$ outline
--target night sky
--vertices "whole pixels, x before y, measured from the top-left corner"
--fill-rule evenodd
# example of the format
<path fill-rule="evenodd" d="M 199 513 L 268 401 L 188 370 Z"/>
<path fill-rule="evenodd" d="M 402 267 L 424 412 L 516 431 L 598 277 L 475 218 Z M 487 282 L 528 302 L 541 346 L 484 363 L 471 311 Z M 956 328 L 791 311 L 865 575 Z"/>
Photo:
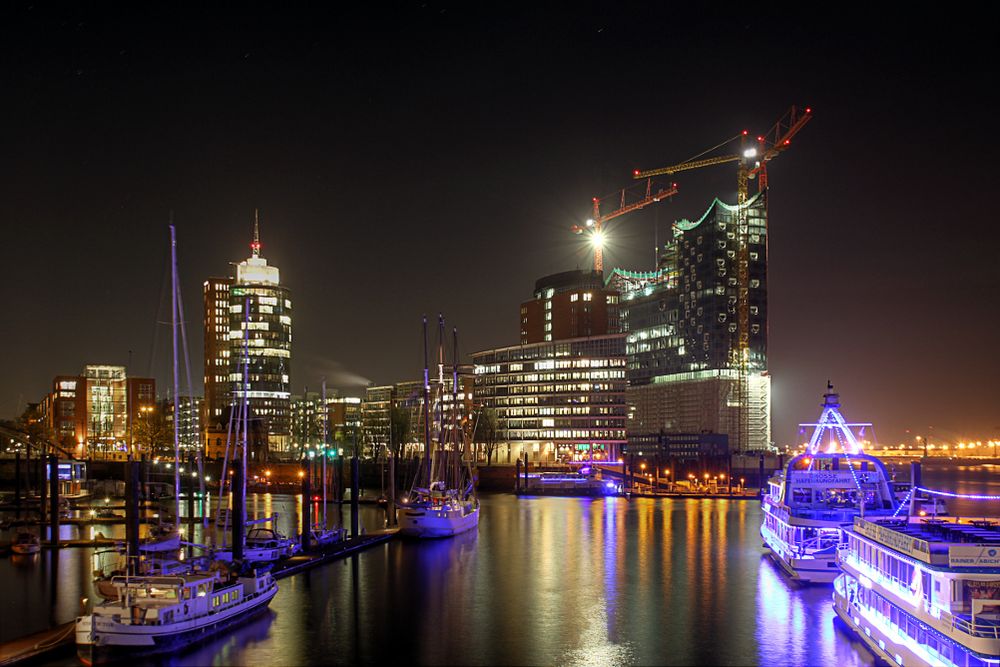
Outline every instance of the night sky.
<path fill-rule="evenodd" d="M 261 210 L 263 255 L 279 269 L 294 298 L 293 389 L 318 389 L 321 376 L 350 393 L 366 383 L 417 379 L 421 366 L 420 315 L 441 311 L 459 330 L 462 353 L 518 342 L 518 310 L 540 276 L 590 265 L 587 250 L 568 228 L 589 216 L 590 199 L 629 184 L 631 170 L 677 163 L 745 129 L 762 134 L 792 104 L 813 107 L 815 117 L 770 168 L 769 364 L 773 379 L 774 438 L 780 445 L 797 438 L 797 422 L 815 420 L 827 378 L 840 390 L 848 419 L 874 421 L 881 440 L 999 435 L 997 327 L 996 88 L 995 22 L 952 3 L 924 14 L 908 5 L 904 13 L 769 13 L 763 3 L 719 7 L 702 14 L 668 3 L 528 7 L 423 3 L 322 14 L 246 8 L 183 10 L 183 2 L 123 9 L 61 8 L 16 2 L 0 8 L 0 218 L 3 234 L 0 418 L 42 397 L 56 374 L 74 374 L 91 363 L 131 363 L 131 374 L 155 374 L 162 394 L 170 362 L 167 223 L 174 212 L 196 394 L 201 392 L 202 282 L 247 256 L 253 209 Z M 655 235 L 662 239 L 675 219 L 700 217 L 714 196 L 735 202 L 735 169 L 730 165 L 679 175 L 680 196 L 617 221 L 604 265 L 650 270 Z"/>

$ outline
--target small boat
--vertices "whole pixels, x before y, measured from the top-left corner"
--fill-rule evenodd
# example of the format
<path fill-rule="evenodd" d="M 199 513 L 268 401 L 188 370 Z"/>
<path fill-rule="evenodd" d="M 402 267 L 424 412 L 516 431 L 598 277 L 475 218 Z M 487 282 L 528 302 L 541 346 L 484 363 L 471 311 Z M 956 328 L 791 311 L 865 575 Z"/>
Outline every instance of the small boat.
<path fill-rule="evenodd" d="M 430 435 L 430 388 L 428 377 L 426 342 L 426 318 L 424 318 L 424 392 L 425 458 L 408 496 L 403 499 L 397 513 L 400 534 L 420 538 L 437 538 L 454 536 L 477 528 L 480 514 L 480 503 L 475 491 L 475 486 L 462 431 L 457 424 L 459 392 L 457 372 L 458 364 L 456 331 L 453 358 L 453 373 L 450 396 L 446 395 L 447 387 L 444 377 L 443 330 L 443 319 L 439 314 L 439 395 L 436 405 L 439 438 L 433 456 Z M 444 408 L 445 402 L 452 406 L 450 436 L 446 433 Z M 426 480 L 427 487 L 417 485 L 422 480 Z"/>
<path fill-rule="evenodd" d="M 41 547 L 38 535 L 25 531 L 21 531 L 16 534 L 15 538 L 11 544 L 11 549 L 14 554 L 23 555 L 28 555 L 38 553 Z"/>
<path fill-rule="evenodd" d="M 149 536 L 139 544 L 139 548 L 141 552 L 154 552 L 158 553 L 167 552 L 173 552 L 179 550 L 181 546 L 181 536 L 178 530 L 172 525 L 160 524 L 152 524 L 149 529 Z"/>
<path fill-rule="evenodd" d="M 285 536 L 272 528 L 251 528 L 247 533 L 245 541 L 245 549 L 275 550 L 280 553 L 280 558 L 286 558 L 292 556 L 300 550 L 300 541 Z"/>
<path fill-rule="evenodd" d="M 113 577 L 111 584 L 118 592 L 115 597 L 95 606 L 91 614 L 77 618 L 75 626 L 76 642 L 79 658 L 87 665 L 175 652 L 198 642 L 209 639 L 265 610 L 279 589 L 269 571 L 249 570 L 246 574 L 223 576 L 221 569 L 207 572 L 170 576 Z"/>
<path fill-rule="evenodd" d="M 521 495 L 580 496 L 599 497 L 619 494 L 618 485 L 615 481 L 602 479 L 593 474 L 589 474 L 584 470 L 578 471 L 528 473 L 526 481 L 521 480 L 521 485 L 516 492 Z"/>
<path fill-rule="evenodd" d="M 341 542 L 346 539 L 347 532 L 345 528 L 327 529 L 322 529 L 314 528 L 310 533 L 311 543 L 316 546 L 322 547 L 327 546 Z"/>

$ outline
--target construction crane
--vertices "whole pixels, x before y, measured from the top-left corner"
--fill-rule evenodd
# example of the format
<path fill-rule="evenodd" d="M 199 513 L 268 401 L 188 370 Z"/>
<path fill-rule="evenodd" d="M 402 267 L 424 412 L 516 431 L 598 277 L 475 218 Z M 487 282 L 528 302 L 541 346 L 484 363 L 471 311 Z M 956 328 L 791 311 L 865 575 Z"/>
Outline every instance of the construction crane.
<path fill-rule="evenodd" d="M 738 389 L 740 400 L 739 429 L 739 447 L 746 448 L 745 436 L 749 431 L 748 403 L 749 399 L 748 375 L 749 363 L 749 231 L 747 205 L 748 195 L 748 181 L 757 177 L 759 193 L 767 188 L 767 163 L 789 148 L 792 139 L 812 117 L 812 108 L 800 109 L 793 105 L 765 134 L 758 136 L 756 146 L 748 145 L 748 131 L 743 132 L 679 164 L 650 170 L 633 170 L 634 179 L 650 178 L 662 175 L 672 175 L 682 172 L 720 164 L 737 163 L 737 239 L 738 275 L 737 280 L 738 344 L 735 350 L 731 350 L 731 364 L 738 369 Z M 703 156 L 736 141 L 740 140 L 740 149 L 738 153 L 704 158 Z"/>
<path fill-rule="evenodd" d="M 636 190 L 635 186 L 622 188 L 619 192 L 601 198 L 593 197 L 593 217 L 587 220 L 584 227 L 573 225 L 570 230 L 577 234 L 589 234 L 591 243 L 594 248 L 594 271 L 603 271 L 603 247 L 605 239 L 603 228 L 604 223 L 621 216 L 677 194 L 677 184 L 673 183 L 663 187 L 658 186 L 655 193 L 652 178 L 648 178 L 646 182 L 644 196 L 636 201 L 628 202 L 627 196 L 629 191 Z M 601 203 L 613 197 L 618 200 L 618 208 L 608 213 L 601 214 Z"/>

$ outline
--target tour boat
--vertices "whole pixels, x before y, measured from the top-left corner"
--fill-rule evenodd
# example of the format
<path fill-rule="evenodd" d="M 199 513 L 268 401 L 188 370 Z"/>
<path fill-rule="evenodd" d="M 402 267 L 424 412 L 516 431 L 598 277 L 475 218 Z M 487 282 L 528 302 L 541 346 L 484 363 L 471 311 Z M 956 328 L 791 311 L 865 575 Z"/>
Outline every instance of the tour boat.
<path fill-rule="evenodd" d="M 895 519 L 858 517 L 846 531 L 846 541 L 839 550 L 841 573 L 834 582 L 833 602 L 836 614 L 881 662 L 894 666 L 929 665 L 953 667 L 981 667 L 1000 664 L 1000 528 L 994 520 L 951 517 L 942 519 L 912 516 Z"/>
<path fill-rule="evenodd" d="M 793 579 L 803 582 L 831 583 L 838 574 L 837 548 L 845 540 L 843 529 L 851 525 L 856 516 L 888 516 L 898 512 L 900 505 L 893 491 L 887 469 L 879 459 L 864 453 L 859 440 L 852 429 L 866 429 L 872 424 L 846 423 L 840 412 L 839 397 L 829 384 L 819 422 L 801 425 L 815 429 L 805 452 L 792 458 L 784 469 L 779 471 L 768 482 L 768 491 L 762 499 L 763 518 L 760 533 L 773 558 Z"/>
<path fill-rule="evenodd" d="M 455 336 L 451 393 L 447 398 L 451 406 L 451 423 L 450 434 L 446 436 L 444 408 L 446 387 L 444 376 L 443 331 L 443 318 L 439 315 L 439 399 L 437 403 L 439 434 L 435 451 L 431 454 L 430 388 L 427 361 L 426 334 L 426 318 L 424 318 L 424 394 L 425 456 L 408 496 L 404 498 L 397 512 L 400 534 L 421 538 L 437 538 L 454 536 L 477 528 L 480 514 L 480 507 L 463 436 L 457 422 L 457 415 L 459 410 L 457 332 Z"/>
<path fill-rule="evenodd" d="M 277 591 L 277 585 L 269 572 L 250 571 L 247 575 L 223 577 L 219 570 L 201 573 L 189 573 L 179 576 L 154 576 L 114 577 L 110 583 L 118 592 L 115 597 L 95 606 L 91 614 L 77 618 L 75 627 L 78 655 L 85 664 L 103 663 L 176 651 L 200 641 L 207 640 L 265 610 Z"/>
<path fill-rule="evenodd" d="M 580 471 L 550 472 L 529 473 L 526 480 L 522 479 L 516 493 L 526 495 L 581 496 L 598 497 L 612 495 L 618 495 L 618 485 L 615 481 L 598 478 L 594 473 L 585 468 Z"/>
<path fill-rule="evenodd" d="M 40 552 L 40 541 L 38 535 L 25 531 L 17 533 L 11 545 L 11 549 L 13 553 L 21 555 L 28 555 Z"/>

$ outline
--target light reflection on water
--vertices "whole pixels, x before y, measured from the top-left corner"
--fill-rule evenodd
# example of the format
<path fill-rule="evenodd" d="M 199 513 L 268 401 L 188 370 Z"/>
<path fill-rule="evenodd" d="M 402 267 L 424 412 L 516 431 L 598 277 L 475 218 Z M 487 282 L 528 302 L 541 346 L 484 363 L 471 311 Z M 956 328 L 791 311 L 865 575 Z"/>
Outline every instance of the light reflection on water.
<path fill-rule="evenodd" d="M 163 662 L 172 665 L 375 663 L 403 654 L 419 664 L 563 664 L 568 665 L 689 664 L 828 664 L 846 667 L 871 663 L 871 656 L 834 622 L 829 586 L 796 586 L 764 555 L 758 531 L 762 513 L 756 501 L 530 498 L 495 495 L 483 497 L 483 515 L 479 531 L 443 541 L 418 542 L 399 540 L 282 582 L 268 614 L 218 640 Z M 65 550 L 53 568 L 53 553 L 44 551 L 35 561 L 0 560 L 0 583 L 7 593 L 0 638 L 10 638 L 75 616 L 80 596 L 90 596 L 90 550 Z M 924 485 L 963 492 L 996 492 L 997 483 L 987 468 L 959 471 L 926 466 Z M 288 533 L 299 520 L 297 497 L 275 496 L 249 499 L 251 513 L 280 512 L 280 528 Z M 372 530 L 382 518 L 376 507 L 363 506 L 362 523 Z M 104 534 L 119 534 L 122 527 L 108 527 Z M 8 618 L 19 627 L 9 632 Z"/>

